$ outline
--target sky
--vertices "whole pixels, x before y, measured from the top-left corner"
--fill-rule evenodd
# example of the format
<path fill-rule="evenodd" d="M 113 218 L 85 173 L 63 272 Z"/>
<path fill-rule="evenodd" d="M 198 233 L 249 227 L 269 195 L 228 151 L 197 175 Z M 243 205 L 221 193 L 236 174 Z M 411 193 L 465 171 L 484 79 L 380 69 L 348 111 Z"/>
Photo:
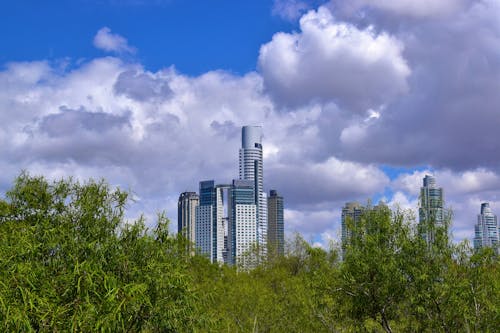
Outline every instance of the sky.
<path fill-rule="evenodd" d="M 182 191 L 197 191 L 199 180 L 213 179 L 223 184 L 238 176 L 238 152 L 241 142 L 241 125 L 262 125 L 263 131 L 265 190 L 275 189 L 285 197 L 285 229 L 288 237 L 297 231 L 313 244 L 326 247 L 340 238 L 340 210 L 347 201 L 385 200 L 390 206 L 416 210 L 423 176 L 431 173 L 444 189 L 446 206 L 453 210 L 452 234 L 455 241 L 471 240 L 481 202 L 490 202 L 493 212 L 500 212 L 500 0 L 386 0 L 314 1 L 290 0 L 261 1 L 125 0 L 81 0 L 39 1 L 19 0 L 0 3 L 0 193 L 5 193 L 22 170 L 52 179 L 71 176 L 80 180 L 105 178 L 111 184 L 130 191 L 133 199 L 127 213 L 130 220 L 142 213 L 153 226 L 157 212 L 165 210 L 176 232 L 177 198 Z"/>

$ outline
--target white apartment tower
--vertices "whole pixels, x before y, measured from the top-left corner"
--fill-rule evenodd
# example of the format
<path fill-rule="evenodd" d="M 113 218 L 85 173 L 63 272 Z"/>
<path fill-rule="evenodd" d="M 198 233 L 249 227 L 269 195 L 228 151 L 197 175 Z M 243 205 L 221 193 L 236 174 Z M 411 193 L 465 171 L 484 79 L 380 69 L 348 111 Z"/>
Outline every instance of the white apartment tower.
<path fill-rule="evenodd" d="M 256 243 L 261 254 L 266 254 L 267 242 L 267 196 L 264 191 L 263 164 L 262 135 L 262 126 L 244 126 L 242 129 L 242 146 L 239 152 L 239 176 L 240 180 L 246 180 L 253 181 L 255 192 L 255 201 L 257 210 L 256 223 Z"/>

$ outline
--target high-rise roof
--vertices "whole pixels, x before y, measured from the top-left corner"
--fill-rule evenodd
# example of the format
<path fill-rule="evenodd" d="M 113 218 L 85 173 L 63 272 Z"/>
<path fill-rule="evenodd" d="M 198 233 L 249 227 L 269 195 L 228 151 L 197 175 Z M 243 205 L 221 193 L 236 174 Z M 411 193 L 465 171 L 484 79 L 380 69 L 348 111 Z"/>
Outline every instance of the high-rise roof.
<path fill-rule="evenodd" d="M 243 126 L 242 129 L 242 148 L 246 149 L 253 148 L 261 148 L 262 140 L 262 127 L 260 126 Z"/>

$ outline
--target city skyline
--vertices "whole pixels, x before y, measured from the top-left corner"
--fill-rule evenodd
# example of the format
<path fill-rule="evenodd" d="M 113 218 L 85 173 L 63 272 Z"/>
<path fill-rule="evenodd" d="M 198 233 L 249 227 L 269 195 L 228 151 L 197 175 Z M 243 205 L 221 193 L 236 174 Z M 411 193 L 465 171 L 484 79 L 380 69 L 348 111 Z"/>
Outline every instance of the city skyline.
<path fill-rule="evenodd" d="M 241 128 L 241 147 L 239 151 L 239 179 L 233 179 L 230 184 L 216 184 L 214 180 L 203 180 L 199 182 L 199 192 L 183 192 L 179 195 L 178 206 L 178 225 L 177 232 L 182 235 L 192 244 L 197 252 L 207 257 L 214 263 L 223 263 L 248 268 L 256 264 L 257 257 L 251 254 L 254 249 L 258 251 L 258 255 L 266 257 L 269 249 L 275 254 L 284 254 L 284 201 L 282 196 L 278 196 L 276 190 L 271 190 L 269 198 L 264 191 L 264 180 L 262 126 L 246 125 Z"/>
<path fill-rule="evenodd" d="M 341 210 L 346 201 L 384 201 L 417 211 L 422 177 L 432 173 L 446 193 L 446 206 L 453 210 L 452 236 L 455 242 L 467 238 L 472 245 L 478 207 L 488 201 L 495 212 L 500 206 L 500 98 L 498 93 L 500 34 L 500 0 L 479 0 L 408 1 L 328 1 L 276 0 L 236 4 L 223 0 L 217 9 L 204 3 L 173 0 L 77 1 L 44 3 L 24 0 L 0 4 L 0 123 L 0 192 L 3 196 L 21 170 L 53 179 L 72 176 L 79 180 L 106 178 L 111 184 L 131 191 L 135 201 L 126 210 L 130 220 L 144 212 L 148 224 L 154 223 L 156 212 L 165 210 L 175 232 L 179 193 L 196 190 L 198 180 L 213 179 L 217 182 L 238 178 L 239 128 L 245 124 L 263 125 L 265 180 L 286 199 L 285 230 L 287 236 L 299 231 L 312 244 L 327 247 L 329 241 L 341 239 Z"/>

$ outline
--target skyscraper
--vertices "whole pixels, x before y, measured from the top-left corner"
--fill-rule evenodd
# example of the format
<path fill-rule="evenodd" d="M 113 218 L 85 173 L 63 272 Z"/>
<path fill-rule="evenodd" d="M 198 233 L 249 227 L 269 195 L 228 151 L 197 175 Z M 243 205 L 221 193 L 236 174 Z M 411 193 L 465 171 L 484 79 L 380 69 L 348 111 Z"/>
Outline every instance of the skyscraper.
<path fill-rule="evenodd" d="M 224 224 L 225 220 L 223 215 L 224 211 L 223 206 L 223 192 L 224 186 L 216 186 L 214 180 L 200 181 L 199 198 L 199 205 L 196 209 L 196 247 L 201 253 L 209 258 L 213 262 L 224 263 L 224 240 L 225 228 Z"/>
<path fill-rule="evenodd" d="M 500 244 L 499 233 L 499 227 L 496 215 L 492 213 L 490 208 L 489 203 L 482 203 L 480 213 L 477 218 L 477 223 L 475 227 L 474 248 L 477 250 L 484 247 L 491 247 L 498 253 Z"/>
<path fill-rule="evenodd" d="M 267 206 L 268 212 L 267 216 L 268 220 L 268 228 L 267 232 L 268 238 L 268 244 L 269 248 L 275 253 L 279 255 L 284 255 L 284 208 L 283 197 L 278 195 L 277 190 L 271 190 L 270 195 L 267 199 Z"/>
<path fill-rule="evenodd" d="M 254 253 L 251 252 L 256 244 L 257 228 L 257 207 L 255 203 L 255 193 L 253 180 L 234 180 L 229 190 L 229 198 L 228 213 L 229 217 L 228 234 L 228 263 L 234 265 L 242 266 L 245 268 L 251 268 L 255 262 Z"/>
<path fill-rule="evenodd" d="M 262 136 L 262 127 L 258 126 L 244 126 L 242 129 L 242 147 L 239 152 L 239 176 L 240 180 L 248 180 L 253 182 L 255 201 L 257 208 L 257 228 L 256 241 L 261 254 L 266 254 L 267 230 L 267 198 L 263 186 L 264 181 L 263 172 L 263 159 Z"/>
<path fill-rule="evenodd" d="M 342 234 L 341 236 L 342 248 L 344 249 L 346 245 L 348 240 L 352 234 L 352 229 L 348 227 L 350 222 L 354 224 L 358 223 L 365 209 L 360 203 L 356 202 L 347 202 L 342 209 L 341 220 L 341 230 Z"/>
<path fill-rule="evenodd" d="M 445 219 L 445 215 L 443 194 L 443 190 L 441 187 L 437 187 L 435 178 L 431 176 L 427 175 L 423 178 L 423 186 L 420 191 L 419 206 L 419 226 L 420 232 L 428 244 L 431 244 L 435 242 L 438 231 L 447 237 L 447 227 Z"/>
<path fill-rule="evenodd" d="M 197 193 L 193 192 L 185 192 L 180 194 L 178 202 L 178 232 L 191 242 L 194 243 L 196 235 L 195 229 L 196 219 L 196 208 L 199 203 L 199 197 Z"/>
<path fill-rule="evenodd" d="M 377 231 L 377 227 L 376 221 L 372 220 L 373 216 L 372 213 L 377 213 L 390 214 L 390 210 L 384 202 L 381 201 L 373 207 L 369 201 L 367 206 L 363 206 L 357 202 L 347 202 L 342 209 L 341 220 L 342 235 L 341 236 L 342 255 L 345 259 L 347 248 L 353 237 L 360 236 L 355 233 L 355 230 L 360 230 L 360 222 L 364 227 L 362 234 L 369 234 Z"/>

